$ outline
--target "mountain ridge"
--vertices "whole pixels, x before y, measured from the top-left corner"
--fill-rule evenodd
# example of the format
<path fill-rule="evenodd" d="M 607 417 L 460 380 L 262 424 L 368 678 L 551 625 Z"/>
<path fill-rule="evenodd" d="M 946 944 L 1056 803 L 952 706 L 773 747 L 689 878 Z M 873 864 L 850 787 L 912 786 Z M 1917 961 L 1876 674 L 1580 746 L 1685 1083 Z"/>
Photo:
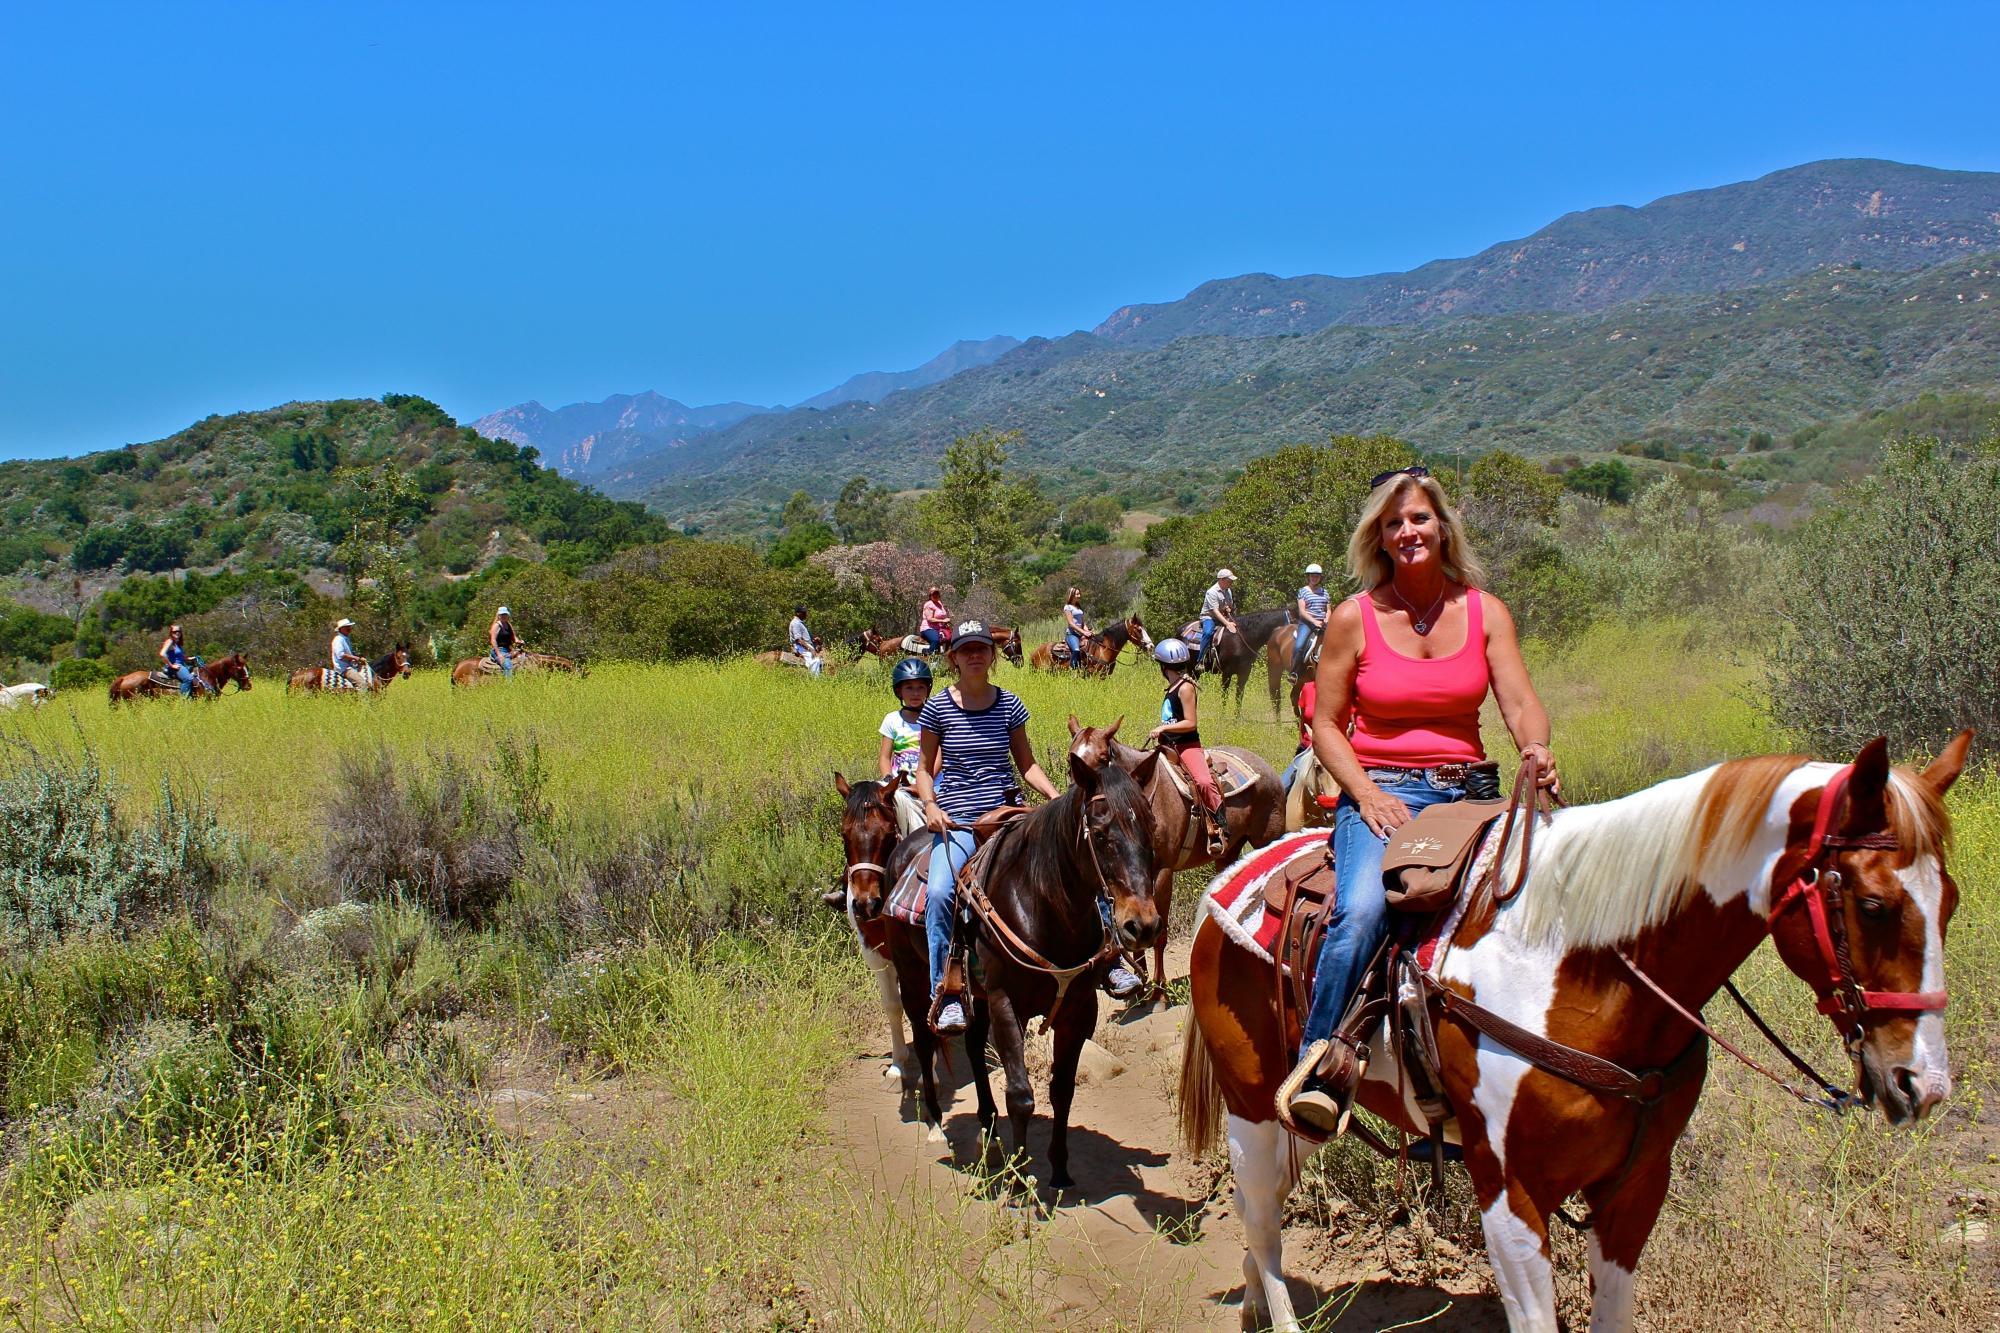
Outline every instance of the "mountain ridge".
<path fill-rule="evenodd" d="M 2000 248 L 2000 173 L 1953 171 L 1875 159 L 1828 159 L 1774 171 L 1756 179 L 1672 194 L 1641 206 L 1609 205 L 1566 213 L 1527 237 L 1500 241 L 1467 258 L 1434 260 L 1410 270 L 1349 277 L 1253 273 L 1205 282 L 1177 301 L 1123 305 L 1090 331 L 1114 341 L 1160 346 L 1178 337 L 1211 333 L 1251 336 L 1312 332 L 1335 324 L 1380 325 L 1537 310 L 1579 313 L 1649 296 L 1731 290 L 1776 281 L 1836 262 L 1907 270 Z"/>

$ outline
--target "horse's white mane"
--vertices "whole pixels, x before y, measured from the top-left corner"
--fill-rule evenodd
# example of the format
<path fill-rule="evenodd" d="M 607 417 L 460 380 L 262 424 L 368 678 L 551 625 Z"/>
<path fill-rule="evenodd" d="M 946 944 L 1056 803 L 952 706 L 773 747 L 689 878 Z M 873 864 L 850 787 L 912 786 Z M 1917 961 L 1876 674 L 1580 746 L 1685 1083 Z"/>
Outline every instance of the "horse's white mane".
<path fill-rule="evenodd" d="M 1518 929 L 1530 939 L 1559 939 L 1572 948 L 1608 947 L 1623 944 L 1682 910 L 1705 883 L 1741 857 L 1771 814 L 1771 807 L 1786 779 L 1810 761 L 1800 755 L 1771 755 L 1737 760 L 1668 780 L 1613 801 L 1565 809 L 1536 832 L 1530 855 L 1530 874 L 1518 905 Z M 1898 839 L 1918 856 L 1936 855 L 1949 831 L 1940 802 L 1905 769 L 1890 772 L 1889 822 Z M 1518 830 L 1501 856 L 1503 882 L 1510 882 L 1519 864 L 1521 838 Z"/>

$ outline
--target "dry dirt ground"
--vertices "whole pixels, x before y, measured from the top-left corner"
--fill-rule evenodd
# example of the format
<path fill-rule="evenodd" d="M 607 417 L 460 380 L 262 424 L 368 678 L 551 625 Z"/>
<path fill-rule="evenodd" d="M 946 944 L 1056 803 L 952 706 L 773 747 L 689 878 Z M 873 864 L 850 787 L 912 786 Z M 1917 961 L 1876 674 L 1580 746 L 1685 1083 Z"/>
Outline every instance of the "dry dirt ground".
<path fill-rule="evenodd" d="M 978 1211 L 1006 1207 L 1019 1222 L 1020 1239 L 988 1258 L 982 1277 L 1014 1295 L 1013 1305 L 1054 1327 L 1190 1329 L 1237 1328 L 1242 1297 L 1243 1234 L 1216 1163 L 1190 1160 L 1177 1147 L 1173 1100 L 1186 1007 L 1157 1008 L 1115 1020 L 1104 1001 L 1096 1038 L 1103 1051 L 1087 1052 L 1070 1122 L 1071 1170 L 1077 1188 L 1058 1199 L 1001 1201 L 981 1163 L 976 1107 L 963 1048 L 954 1042 L 952 1061 L 957 1087 L 941 1133 L 926 1129 L 886 1068 L 886 1033 L 873 1024 L 871 1052 L 852 1061 L 830 1090 L 827 1134 L 859 1184 L 904 1199 L 927 1198 L 948 1215 L 966 1214 L 969 1227 L 990 1224 Z M 1431 1236 L 1420 1254 L 1408 1228 L 1336 1236 L 1323 1226 L 1295 1224 L 1286 1230 L 1286 1265 L 1297 1309 L 1357 1330 L 1403 1326 L 1482 1331 L 1506 1327 L 1483 1256 Z M 1048 1128 L 1045 1069 L 1031 1061 L 1037 1099 L 1030 1176 L 1045 1176 Z M 1169 974 L 1185 975 L 1186 942 L 1169 954 Z M 1005 1091 L 997 1069 L 991 1076 L 997 1102 Z"/>

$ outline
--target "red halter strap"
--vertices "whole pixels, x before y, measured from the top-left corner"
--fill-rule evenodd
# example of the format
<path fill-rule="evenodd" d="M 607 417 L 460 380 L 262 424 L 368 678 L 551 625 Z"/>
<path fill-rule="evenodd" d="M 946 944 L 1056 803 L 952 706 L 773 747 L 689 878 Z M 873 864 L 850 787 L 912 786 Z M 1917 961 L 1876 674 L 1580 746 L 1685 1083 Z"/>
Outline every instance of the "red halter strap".
<path fill-rule="evenodd" d="M 1847 943 L 1843 875 L 1831 865 L 1821 866 L 1830 852 L 1845 849 L 1894 850 L 1898 845 L 1892 833 L 1844 836 L 1829 831 L 1853 771 L 1850 764 L 1834 772 L 1823 789 L 1808 846 L 1806 864 L 1774 902 L 1770 915 L 1771 922 L 1796 903 L 1804 903 L 1815 943 L 1827 972 L 1825 983 L 1812 982 L 1820 997 L 1817 1010 L 1833 1019 L 1837 1028 L 1854 1029 L 1871 1014 L 1937 1012 L 1947 1006 L 1947 992 L 1886 992 L 1862 990 L 1854 976 Z"/>

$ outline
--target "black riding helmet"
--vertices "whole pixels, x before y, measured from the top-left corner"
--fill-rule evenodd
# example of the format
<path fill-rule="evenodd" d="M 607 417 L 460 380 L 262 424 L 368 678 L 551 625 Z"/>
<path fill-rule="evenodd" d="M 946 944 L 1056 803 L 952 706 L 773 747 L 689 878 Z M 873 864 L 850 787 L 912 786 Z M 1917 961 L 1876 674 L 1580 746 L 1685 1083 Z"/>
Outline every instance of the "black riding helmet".
<path fill-rule="evenodd" d="M 927 663 L 918 658 L 905 658 L 897 663 L 893 669 L 891 678 L 892 692 L 899 694 L 900 688 L 903 684 L 915 681 L 919 681 L 928 685 L 933 682 L 933 674 Z"/>

